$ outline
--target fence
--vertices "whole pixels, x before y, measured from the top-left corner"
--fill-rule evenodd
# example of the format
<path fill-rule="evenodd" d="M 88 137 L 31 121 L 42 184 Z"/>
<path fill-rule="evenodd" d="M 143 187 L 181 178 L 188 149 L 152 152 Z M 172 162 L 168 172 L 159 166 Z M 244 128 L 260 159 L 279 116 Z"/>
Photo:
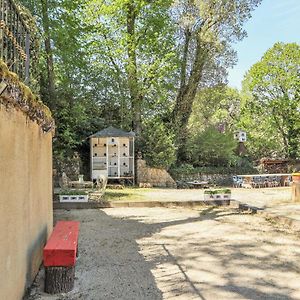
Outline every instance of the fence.
<path fill-rule="evenodd" d="M 11 71 L 17 73 L 22 81 L 27 83 L 29 80 L 30 54 L 30 32 L 25 23 L 18 8 L 15 3 L 11 0 L 0 0 L 0 57 L 7 65 Z"/>

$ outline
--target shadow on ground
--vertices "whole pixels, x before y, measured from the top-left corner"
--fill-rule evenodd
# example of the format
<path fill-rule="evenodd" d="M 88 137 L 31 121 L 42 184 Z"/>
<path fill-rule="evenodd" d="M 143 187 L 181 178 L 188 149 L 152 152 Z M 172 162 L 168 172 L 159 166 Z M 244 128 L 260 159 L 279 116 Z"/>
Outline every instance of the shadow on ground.
<path fill-rule="evenodd" d="M 158 208 L 147 209 L 141 208 L 125 208 L 121 209 L 56 211 L 56 220 L 79 220 L 81 224 L 79 246 L 79 257 L 76 268 L 75 289 L 66 295 L 48 296 L 42 292 L 43 272 L 41 272 L 28 299 L 68 299 L 72 300 L 81 299 L 89 300 L 108 299 L 204 299 L 297 299 L 297 288 L 300 277 L 300 271 L 297 257 L 300 253 L 300 243 L 291 236 L 280 233 L 257 217 L 239 215 L 237 211 L 208 208 L 201 211 Z"/>

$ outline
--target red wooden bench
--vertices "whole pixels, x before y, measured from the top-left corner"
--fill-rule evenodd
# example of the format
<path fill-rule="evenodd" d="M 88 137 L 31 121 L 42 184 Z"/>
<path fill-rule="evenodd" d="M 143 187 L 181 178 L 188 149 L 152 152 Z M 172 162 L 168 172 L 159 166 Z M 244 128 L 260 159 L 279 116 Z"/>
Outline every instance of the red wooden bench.
<path fill-rule="evenodd" d="M 45 268 L 45 292 L 52 294 L 71 291 L 74 287 L 75 269 L 78 245 L 79 222 L 75 221 L 58 221 L 43 251 L 43 260 Z"/>

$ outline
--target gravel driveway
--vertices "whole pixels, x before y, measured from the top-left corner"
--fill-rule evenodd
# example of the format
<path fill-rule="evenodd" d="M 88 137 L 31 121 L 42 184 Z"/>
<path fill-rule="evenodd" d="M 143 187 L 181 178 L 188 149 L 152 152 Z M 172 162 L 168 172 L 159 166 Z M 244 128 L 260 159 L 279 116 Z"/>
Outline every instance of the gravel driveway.
<path fill-rule="evenodd" d="M 76 268 L 75 289 L 71 293 L 52 296 L 43 293 L 43 269 L 39 274 L 28 299 L 65 299 L 76 300 L 124 299 L 128 300 L 185 299 L 300 299 L 300 243 L 299 236 L 269 223 L 259 216 L 254 215 L 240 214 L 234 210 L 224 209 L 202 208 L 198 210 L 161 208 L 122 208 L 118 209 L 56 211 L 56 219 L 77 220 L 81 222 L 79 249 L 80 253 Z"/>

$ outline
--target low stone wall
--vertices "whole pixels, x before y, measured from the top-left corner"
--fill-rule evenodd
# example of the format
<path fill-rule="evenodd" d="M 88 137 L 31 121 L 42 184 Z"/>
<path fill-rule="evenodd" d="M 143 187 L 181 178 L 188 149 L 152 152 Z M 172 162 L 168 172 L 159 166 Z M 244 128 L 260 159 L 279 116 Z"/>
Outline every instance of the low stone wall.
<path fill-rule="evenodd" d="M 42 249 L 52 229 L 53 216 L 52 201 L 52 132 L 46 133 L 38 123 L 30 119 L 26 113 L 15 107 L 0 104 L 0 225 L 0 299 L 15 300 L 21 300 L 26 289 L 32 282 L 37 273 L 42 261 Z"/>
<path fill-rule="evenodd" d="M 76 154 L 72 157 L 68 157 L 63 160 L 65 161 L 54 160 L 53 165 L 53 181 L 54 187 L 60 187 L 61 185 L 62 175 L 63 171 L 71 181 L 77 181 L 79 177 L 80 173 L 81 162 L 80 158 L 78 154 Z M 87 180 L 90 178 L 86 177 L 85 179 Z"/>
<path fill-rule="evenodd" d="M 175 179 L 179 188 L 187 188 L 190 186 L 186 183 L 188 182 L 195 181 L 205 181 L 210 183 L 211 184 L 219 185 L 220 186 L 232 186 L 232 176 L 234 175 L 228 174 L 203 174 L 198 173 L 194 174 L 182 175 L 180 177 L 176 178 Z"/>
<path fill-rule="evenodd" d="M 142 184 L 149 184 L 153 186 L 154 187 L 161 187 L 176 188 L 176 183 L 167 171 L 163 169 L 153 168 L 151 168 L 146 165 L 146 161 L 141 159 L 137 159 L 136 177 L 138 185 Z"/>

